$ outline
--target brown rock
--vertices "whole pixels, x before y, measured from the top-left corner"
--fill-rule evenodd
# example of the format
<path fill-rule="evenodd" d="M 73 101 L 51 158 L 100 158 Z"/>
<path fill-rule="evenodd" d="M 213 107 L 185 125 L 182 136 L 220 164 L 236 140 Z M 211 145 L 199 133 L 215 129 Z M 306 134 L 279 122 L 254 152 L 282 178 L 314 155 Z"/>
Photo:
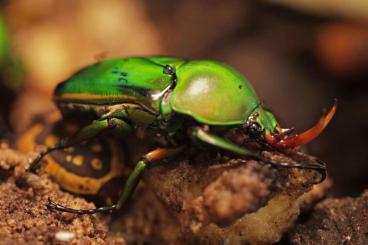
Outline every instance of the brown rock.
<path fill-rule="evenodd" d="M 247 159 L 232 159 L 225 156 L 221 157 L 211 156 L 207 153 L 195 152 L 192 156 L 188 155 L 168 164 L 160 164 L 152 167 L 146 172 L 144 180 L 156 195 L 158 199 L 166 208 L 166 212 L 170 213 L 176 220 L 176 226 L 180 227 L 174 241 L 199 242 L 203 244 L 221 244 L 226 241 L 235 244 L 249 243 L 254 244 L 264 244 L 275 243 L 281 238 L 285 231 L 291 227 L 298 216 L 301 207 L 315 199 L 310 197 L 304 199 L 304 193 L 309 192 L 314 185 L 319 182 L 320 176 L 319 172 L 305 170 L 278 168 L 274 168 L 259 161 Z M 298 153 L 292 158 L 270 152 L 266 155 L 275 159 L 291 162 L 299 158 L 309 159 L 304 155 Z M 324 192 L 323 188 L 319 191 Z"/>
<path fill-rule="evenodd" d="M 294 244 L 368 244 L 368 191 L 365 191 L 360 197 L 354 198 L 331 198 L 319 203 L 316 207 L 310 218 L 304 223 L 298 224 L 290 234 L 290 241 Z"/>

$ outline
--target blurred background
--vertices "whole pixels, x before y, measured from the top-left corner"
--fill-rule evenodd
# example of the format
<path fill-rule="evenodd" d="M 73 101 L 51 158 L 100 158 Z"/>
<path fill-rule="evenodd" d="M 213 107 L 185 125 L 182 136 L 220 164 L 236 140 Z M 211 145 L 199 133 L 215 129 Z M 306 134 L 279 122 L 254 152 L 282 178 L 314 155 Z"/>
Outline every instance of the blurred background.
<path fill-rule="evenodd" d="M 322 109 L 331 107 L 334 98 L 338 98 L 338 111 L 331 124 L 320 137 L 308 146 L 308 151 L 327 162 L 329 173 L 335 183 L 330 192 L 333 196 L 357 195 L 368 185 L 368 151 L 367 147 L 368 125 L 368 0 L 328 0 L 270 0 L 266 1 L 220 0 L 209 1 L 181 0 L 177 1 L 159 0 L 155 1 L 141 0 L 134 1 L 120 0 L 27 0 L 2 0 L 0 4 L 0 134 L 4 136 L 24 130 L 34 114 L 52 106 L 50 100 L 54 86 L 80 68 L 103 59 L 114 57 L 153 55 L 181 56 L 190 59 L 215 59 L 232 65 L 248 78 L 267 108 L 271 109 L 278 117 L 283 126 L 294 126 L 299 132 L 313 125 L 322 113 Z"/>

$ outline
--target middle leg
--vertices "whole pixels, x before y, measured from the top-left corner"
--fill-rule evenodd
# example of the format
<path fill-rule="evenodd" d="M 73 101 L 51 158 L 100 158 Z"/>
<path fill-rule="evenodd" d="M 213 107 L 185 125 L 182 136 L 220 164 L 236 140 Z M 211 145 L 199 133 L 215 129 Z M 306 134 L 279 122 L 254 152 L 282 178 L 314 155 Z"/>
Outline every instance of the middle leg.
<path fill-rule="evenodd" d="M 115 211 L 121 209 L 131 196 L 135 189 L 141 177 L 143 172 L 150 163 L 166 158 L 172 157 L 178 154 L 184 147 L 179 147 L 177 148 L 159 148 L 152 151 L 143 156 L 138 162 L 133 170 L 129 175 L 124 187 L 123 191 L 120 196 L 118 201 L 115 205 L 102 207 L 94 209 L 81 210 L 69 208 L 54 202 L 49 199 L 48 206 L 59 211 L 61 211 L 78 214 L 92 214 L 102 212 L 111 211 Z"/>

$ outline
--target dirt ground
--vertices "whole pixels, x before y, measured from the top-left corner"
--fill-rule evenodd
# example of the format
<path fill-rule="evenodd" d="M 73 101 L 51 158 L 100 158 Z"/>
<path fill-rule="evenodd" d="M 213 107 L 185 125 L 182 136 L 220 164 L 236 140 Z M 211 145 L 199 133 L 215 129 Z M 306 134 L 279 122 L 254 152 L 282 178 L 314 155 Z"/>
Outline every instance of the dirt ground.
<path fill-rule="evenodd" d="M 47 207 L 48 198 L 70 207 L 83 209 L 96 207 L 92 203 L 63 191 L 42 170 L 40 175 L 25 172 L 30 155 L 23 155 L 9 148 L 7 144 L 3 143 L 0 150 L 1 181 L 0 185 L 1 205 L 0 214 L 3 218 L 0 224 L 0 233 L 3 239 L 2 244 L 44 243 L 61 244 L 66 241 L 72 244 L 126 244 L 145 243 L 186 244 L 190 243 L 221 244 L 225 241 L 232 243 L 269 244 L 277 242 L 290 230 L 294 227 L 289 240 L 296 243 L 305 236 L 303 226 L 308 225 L 308 233 L 319 228 L 320 221 L 313 222 L 314 219 L 321 219 L 319 212 L 329 205 L 319 203 L 311 221 L 306 224 L 298 224 L 299 213 L 308 210 L 323 197 L 326 190 L 330 185 L 329 180 L 317 185 L 321 177 L 318 172 L 292 169 L 278 169 L 257 161 L 238 158 L 229 158 L 226 154 L 220 157 L 210 153 L 194 151 L 185 157 L 180 157 L 173 162 L 157 165 L 148 170 L 131 203 L 119 214 L 85 215 L 81 216 L 58 212 Z M 327 221 L 346 214 L 337 212 L 335 216 L 322 218 Z M 306 155 L 295 153 L 295 159 L 310 159 Z M 334 200 L 335 205 L 347 205 L 346 200 Z M 287 159 L 281 155 L 272 155 L 276 159 Z M 323 236 L 324 241 L 330 241 L 331 236 Z M 364 202 L 357 208 L 364 209 L 366 204 Z M 352 227 L 348 234 L 358 232 Z M 361 224 L 363 230 L 363 220 L 354 221 Z"/>
<path fill-rule="evenodd" d="M 321 1 L 298 1 L 294 0 L 266 1 L 201 1 L 189 0 L 172 2 L 167 0 L 152 1 L 96 0 L 13 0 L 0 2 L 0 192 L 0 244 L 198 244 L 367 244 L 367 170 L 366 132 L 368 128 L 367 92 L 368 84 L 368 3 L 360 0 L 352 0 L 347 8 L 341 0 Z M 48 198 L 74 208 L 93 208 L 97 204 L 62 190 L 53 178 L 43 170 L 37 175 L 24 172 L 34 153 L 29 149 L 27 156 L 15 150 L 16 136 L 28 130 L 37 115 L 56 109 L 50 102 L 55 85 L 79 69 L 97 61 L 114 57 L 142 56 L 165 55 L 183 57 L 189 59 L 212 59 L 231 65 L 247 78 L 265 107 L 273 112 L 283 127 L 295 127 L 295 132 L 301 132 L 312 125 L 322 110 L 338 98 L 338 109 L 332 122 L 318 138 L 306 146 L 306 152 L 327 162 L 328 179 L 318 185 L 320 175 L 313 171 L 273 168 L 255 159 L 243 158 L 212 150 L 202 151 L 191 149 L 176 159 L 153 166 L 146 171 L 136 193 L 125 209 L 116 214 L 109 214 L 77 216 L 53 211 L 46 207 Z M 264 152 L 268 157 L 293 161 L 298 158 L 314 160 L 310 157 L 294 152 L 290 158 L 273 152 Z M 132 155 L 138 142 L 133 141 L 123 150 Z M 122 187 L 121 182 L 110 188 L 116 195 Z M 124 162 L 124 174 L 129 171 Z M 235 138 L 237 144 L 244 144 Z"/>
<path fill-rule="evenodd" d="M 37 175 L 25 173 L 25 169 L 28 164 L 26 156 L 20 154 L 10 149 L 3 143 L 0 150 L 1 185 L 0 186 L 0 217 L 1 215 L 0 228 L 1 244 L 65 244 L 65 241 L 71 244 L 125 244 L 125 241 L 121 235 L 111 235 L 109 231 L 107 217 L 97 215 L 79 216 L 58 213 L 48 209 L 46 205 L 48 198 L 64 202 L 76 208 L 93 208 L 94 204 L 60 190 L 57 184 L 53 183 L 45 174 Z"/>

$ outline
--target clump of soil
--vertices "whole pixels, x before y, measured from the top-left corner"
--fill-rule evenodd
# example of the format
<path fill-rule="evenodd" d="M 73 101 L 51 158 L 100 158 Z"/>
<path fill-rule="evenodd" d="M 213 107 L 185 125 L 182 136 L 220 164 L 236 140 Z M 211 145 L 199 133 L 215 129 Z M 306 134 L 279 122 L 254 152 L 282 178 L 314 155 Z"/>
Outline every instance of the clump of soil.
<path fill-rule="evenodd" d="M 271 243 L 279 240 L 287 229 L 292 226 L 299 213 L 301 205 L 317 200 L 313 196 L 303 197 L 321 178 L 320 172 L 292 169 L 274 168 L 260 161 L 238 158 L 233 158 L 213 152 L 202 152 L 192 149 L 188 153 L 168 162 L 158 163 L 147 170 L 135 196 L 120 216 L 86 215 L 81 216 L 49 210 L 46 206 L 48 198 L 73 208 L 82 209 L 95 208 L 94 204 L 60 190 L 57 184 L 53 183 L 42 170 L 39 175 L 26 172 L 28 161 L 27 157 L 10 149 L 6 144 L 2 144 L 0 151 L 1 182 L 0 187 L 0 234 L 6 243 L 59 243 L 61 239 L 68 239 L 73 243 L 97 243 L 118 244 L 140 242 L 181 243 L 190 242 L 219 243 L 226 240 L 233 242 Z M 110 216 L 116 219 L 110 228 Z M 277 156 L 273 153 L 274 158 L 286 158 L 286 156 Z M 307 158 L 299 153 L 299 158 Z"/>
<path fill-rule="evenodd" d="M 318 203 L 307 221 L 308 222 L 300 222 L 290 234 L 289 237 L 292 244 L 368 244 L 368 191 L 365 191 L 360 197 L 354 198 L 343 198 L 339 199 L 335 198 L 330 198 Z"/>
<path fill-rule="evenodd" d="M 47 243 L 56 244 L 66 241 L 72 244 L 125 244 L 123 237 L 116 234 L 112 236 L 109 232 L 108 221 L 105 217 L 97 215 L 90 215 L 78 216 L 56 212 L 48 209 L 46 205 L 48 198 L 59 201 L 68 206 L 76 208 L 94 208 L 94 204 L 60 190 L 57 184 L 51 182 L 47 175 L 42 173 L 39 176 L 29 173 L 24 172 L 27 166 L 27 157 L 10 149 L 3 143 L 0 148 L 0 176 L 1 180 L 0 185 L 0 235 L 2 244 L 43 244 Z"/>
<path fill-rule="evenodd" d="M 0 174 L 2 181 L 0 185 L 0 214 L 3 218 L 0 222 L 0 233 L 7 242 L 28 242 L 55 243 L 67 238 L 76 243 L 84 242 L 107 243 L 160 243 L 173 244 L 188 243 L 221 244 L 225 242 L 236 243 L 268 244 L 277 242 L 293 225 L 303 207 L 309 206 L 322 197 L 325 191 L 325 185 L 320 183 L 322 176 L 319 171 L 274 167 L 259 160 L 235 156 L 227 153 L 208 150 L 202 151 L 195 147 L 186 149 L 185 153 L 172 160 L 155 163 L 148 168 L 133 198 L 118 215 L 90 215 L 78 216 L 66 213 L 62 213 L 46 208 L 48 198 L 71 208 L 82 209 L 95 208 L 94 204 L 64 192 L 41 170 L 39 176 L 25 171 L 28 165 L 27 157 L 4 146 L 0 150 Z M 315 159 L 299 152 L 291 152 L 287 156 L 281 153 L 264 151 L 263 155 L 276 161 L 289 163 L 298 162 L 315 163 Z M 238 134 L 238 144 L 243 144 L 243 138 Z M 30 153 L 28 157 L 33 158 L 35 153 Z M 114 219 L 112 225 L 110 217 Z M 116 187 L 117 192 L 121 186 Z"/>
<path fill-rule="evenodd" d="M 244 243 L 259 244 L 269 244 L 277 242 L 288 229 L 292 227 L 299 214 L 301 207 L 307 206 L 319 199 L 324 192 L 324 185 L 318 185 L 322 175 L 317 171 L 281 168 L 275 168 L 260 161 L 243 158 L 232 158 L 220 155 L 217 157 L 211 156 L 207 153 L 200 153 L 196 152 L 192 157 L 188 154 L 169 164 L 162 164 L 154 166 L 147 170 L 144 180 L 155 194 L 160 201 L 166 207 L 166 211 L 173 216 L 177 224 L 177 240 L 205 244 L 222 244 L 226 242 L 240 244 Z M 284 155 L 268 152 L 267 156 L 287 162 L 296 161 Z M 312 162 L 309 157 L 300 153 L 295 153 L 297 158 Z M 314 194 L 308 194 L 312 189 Z"/>

